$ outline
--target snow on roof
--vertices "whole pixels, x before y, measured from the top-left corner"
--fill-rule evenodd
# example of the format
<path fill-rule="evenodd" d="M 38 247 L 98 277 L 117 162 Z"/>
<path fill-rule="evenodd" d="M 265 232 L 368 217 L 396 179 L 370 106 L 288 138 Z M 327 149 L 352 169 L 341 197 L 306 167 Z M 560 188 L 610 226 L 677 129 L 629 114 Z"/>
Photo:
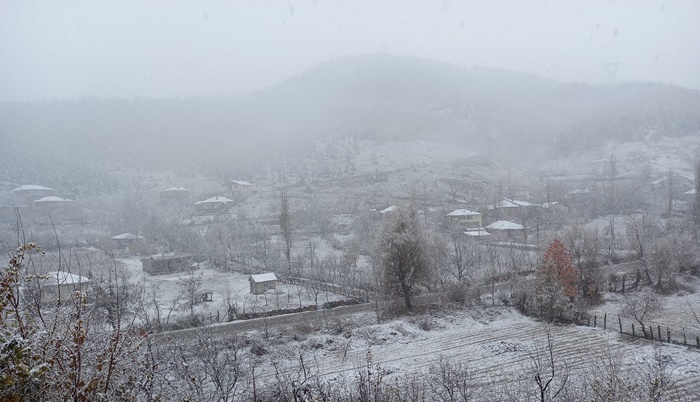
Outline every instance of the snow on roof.
<path fill-rule="evenodd" d="M 143 239 L 143 237 L 139 235 L 137 235 L 130 233 L 124 233 L 119 235 L 112 237 L 113 240 L 134 240 Z"/>
<path fill-rule="evenodd" d="M 684 194 L 687 195 L 695 195 L 696 193 L 696 189 L 692 189 L 690 190 L 685 192 Z"/>
<path fill-rule="evenodd" d="M 464 234 L 470 236 L 490 236 L 490 232 L 489 234 L 484 228 L 479 228 L 477 229 L 470 229 L 465 231 Z"/>
<path fill-rule="evenodd" d="M 694 176 L 692 175 L 687 174 L 684 172 L 674 172 L 670 175 L 666 175 L 658 179 L 651 182 L 652 185 L 658 185 L 664 182 L 669 180 L 669 178 L 674 177 L 679 177 L 692 182 L 694 181 Z"/>
<path fill-rule="evenodd" d="M 502 230 L 519 230 L 524 229 L 524 226 L 513 222 L 503 220 L 499 220 L 487 226 L 486 225 L 486 229 Z"/>
<path fill-rule="evenodd" d="M 392 205 L 380 211 L 381 214 L 385 214 L 389 212 L 392 212 L 398 209 L 398 206 L 394 206 Z"/>
<path fill-rule="evenodd" d="M 161 191 L 164 192 L 175 192 L 184 191 L 189 192 L 189 190 L 183 187 L 171 187 Z"/>
<path fill-rule="evenodd" d="M 272 281 L 276 281 L 277 279 L 274 273 L 265 273 L 263 274 L 251 275 L 249 279 L 250 280 L 256 283 Z"/>
<path fill-rule="evenodd" d="M 558 204 L 558 202 L 554 201 L 552 202 L 546 202 L 542 204 L 542 207 L 546 209 L 546 208 L 550 208 Z"/>
<path fill-rule="evenodd" d="M 462 216 L 477 215 L 481 215 L 480 213 L 465 209 L 457 209 L 447 214 L 447 216 Z"/>
<path fill-rule="evenodd" d="M 252 184 L 246 181 L 236 180 L 230 180 L 229 182 L 235 184 L 243 186 L 252 186 Z M 228 182 L 227 183 L 224 184 L 227 184 Z"/>
<path fill-rule="evenodd" d="M 20 185 L 20 186 L 12 190 L 12 192 L 26 191 L 29 190 L 40 190 L 55 191 L 54 189 L 39 185 Z"/>
<path fill-rule="evenodd" d="M 503 199 L 503 200 L 495 204 L 488 206 L 489 211 L 490 210 L 498 208 L 513 208 L 524 207 L 535 206 L 538 204 L 534 204 L 524 201 L 515 200 L 509 199 Z"/>
<path fill-rule="evenodd" d="M 587 194 L 591 193 L 591 190 L 587 189 L 575 189 L 570 191 L 569 190 L 568 194 Z"/>
<path fill-rule="evenodd" d="M 33 200 L 34 203 L 59 202 L 73 202 L 73 200 L 69 199 L 65 199 L 60 197 L 54 196 L 47 196 L 41 198 L 34 201 Z"/>
<path fill-rule="evenodd" d="M 230 199 L 222 196 L 216 196 L 205 200 L 196 202 L 195 205 L 199 205 L 207 203 L 227 203 L 232 202 L 234 201 Z"/>
<path fill-rule="evenodd" d="M 55 285 L 61 284 L 59 285 L 82 283 L 86 283 L 90 281 L 89 278 L 77 275 L 62 271 L 53 271 L 46 273 L 46 281 L 50 283 L 48 284 Z"/>

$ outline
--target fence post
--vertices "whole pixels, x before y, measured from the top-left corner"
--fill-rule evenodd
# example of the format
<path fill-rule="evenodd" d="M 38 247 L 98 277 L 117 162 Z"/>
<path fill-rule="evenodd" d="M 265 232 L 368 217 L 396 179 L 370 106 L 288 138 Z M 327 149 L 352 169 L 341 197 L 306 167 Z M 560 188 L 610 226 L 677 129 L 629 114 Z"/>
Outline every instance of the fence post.
<path fill-rule="evenodd" d="M 618 315 L 618 319 L 619 323 L 620 333 L 623 333 L 623 331 L 621 319 L 619 313 Z"/>
<path fill-rule="evenodd" d="M 670 343 L 671 343 L 671 332 L 669 328 L 667 326 L 667 342 Z"/>
<path fill-rule="evenodd" d="M 634 323 L 630 324 L 632 325 L 632 335 L 635 336 L 635 330 Z"/>
<path fill-rule="evenodd" d="M 684 346 L 687 346 L 686 333 L 685 335 L 684 327 L 683 330 L 683 342 Z"/>
<path fill-rule="evenodd" d="M 594 327 L 597 327 L 597 315 L 594 315 Z"/>
<path fill-rule="evenodd" d="M 696 335 L 696 346 L 699 350 L 700 348 L 700 337 L 697 337 Z"/>
<path fill-rule="evenodd" d="M 652 341 L 654 340 L 653 333 L 653 328 L 650 324 L 649 326 L 650 336 Z"/>
<path fill-rule="evenodd" d="M 660 328 L 660 325 L 657 325 L 658 340 L 661 342 L 662 340 Z"/>
<path fill-rule="evenodd" d="M 604 330 L 606 330 L 607 324 L 607 313 L 605 313 L 604 316 Z"/>

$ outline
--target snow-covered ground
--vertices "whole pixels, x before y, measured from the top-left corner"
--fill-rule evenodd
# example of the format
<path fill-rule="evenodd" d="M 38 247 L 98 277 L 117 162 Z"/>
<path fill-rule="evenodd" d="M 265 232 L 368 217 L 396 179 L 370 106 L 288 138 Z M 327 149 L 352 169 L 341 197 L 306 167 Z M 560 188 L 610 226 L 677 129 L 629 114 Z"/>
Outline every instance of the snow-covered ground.
<path fill-rule="evenodd" d="M 194 271 L 194 276 L 202 278 L 198 293 L 212 292 L 212 302 L 200 302 L 194 306 L 193 313 L 198 316 L 225 319 L 229 304 L 234 307 L 238 313 L 249 313 L 314 305 L 318 296 L 318 304 L 330 301 L 343 300 L 344 296 L 321 290 L 316 294 L 306 287 L 278 282 L 276 289 L 257 296 L 250 293 L 249 276 L 245 274 L 221 272 L 210 268 L 204 262 L 200 268 Z M 171 311 L 170 324 L 189 313 L 189 308 L 185 307 L 182 282 L 190 274 L 186 272 L 163 275 L 153 275 L 143 272 L 141 260 L 136 257 L 118 259 L 129 273 L 131 282 L 143 286 L 147 311 L 153 318 L 156 312 L 153 300 L 157 303 L 161 312 L 161 320 L 165 324 L 166 315 Z"/>
<path fill-rule="evenodd" d="M 697 400 L 700 396 L 700 388 L 696 380 L 700 363 L 700 351 L 689 348 L 634 339 L 611 330 L 605 331 L 599 328 L 568 326 L 549 326 L 506 308 L 496 307 L 414 318 L 410 317 L 379 324 L 371 324 L 373 318 L 370 313 L 353 318 L 360 325 L 354 328 L 348 324 L 342 335 L 314 335 L 300 341 L 290 341 L 285 344 L 284 350 L 299 348 L 306 363 L 315 365 L 314 372 L 334 382 L 342 377 L 353 378 L 359 370 L 372 366 L 384 375 L 387 382 L 400 375 L 425 373 L 431 366 L 438 364 L 441 358 L 449 358 L 451 362 L 466 365 L 474 382 L 492 388 L 517 386 L 535 387 L 533 358 L 546 347 L 547 331 L 551 331 L 558 370 L 568 369 L 573 379 L 580 375 L 594 373 L 611 356 L 621 362 L 624 369 L 629 372 L 651 363 L 657 353 L 666 361 L 670 361 L 670 369 L 681 391 L 679 400 Z M 298 354 L 293 354 L 291 359 L 288 354 L 284 360 L 274 356 L 277 362 L 286 361 L 286 370 L 291 373 L 298 371 Z"/>

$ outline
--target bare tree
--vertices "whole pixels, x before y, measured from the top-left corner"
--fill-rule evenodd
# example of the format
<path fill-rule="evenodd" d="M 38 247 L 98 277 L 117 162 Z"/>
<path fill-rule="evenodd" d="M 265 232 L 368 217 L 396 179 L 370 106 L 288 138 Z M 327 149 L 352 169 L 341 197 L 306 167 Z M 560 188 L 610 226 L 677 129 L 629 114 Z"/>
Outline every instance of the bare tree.
<path fill-rule="evenodd" d="M 663 303 L 663 299 L 649 288 L 647 286 L 646 288 L 627 294 L 624 300 L 624 304 L 620 313 L 624 316 L 632 318 L 641 326 L 644 336 L 647 337 L 647 333 L 646 322 L 662 309 Z"/>
<path fill-rule="evenodd" d="M 202 283 L 202 273 L 196 274 L 194 268 L 191 266 L 187 276 L 178 278 L 178 284 L 180 287 L 180 295 L 181 300 L 184 300 L 184 308 L 189 310 L 191 316 L 194 316 L 194 307 L 198 302 L 198 298 Z"/>
<path fill-rule="evenodd" d="M 406 309 L 412 309 L 412 298 L 416 285 L 428 282 L 434 270 L 434 262 L 429 255 L 430 247 L 427 230 L 421 226 L 416 209 L 411 205 L 406 209 L 400 208 L 391 213 L 385 220 L 377 236 L 376 246 L 374 254 L 375 269 L 381 270 L 384 288 L 389 294 L 403 298 Z"/>
<path fill-rule="evenodd" d="M 282 189 L 280 197 L 280 209 L 279 222 L 285 244 L 284 245 L 283 251 L 288 263 L 288 271 L 291 272 L 291 252 L 293 244 L 292 231 L 291 217 L 289 209 L 288 195 L 287 194 L 286 189 Z"/>
<path fill-rule="evenodd" d="M 560 358 L 549 325 L 544 325 L 545 339 L 545 345 L 536 344 L 534 350 L 530 352 L 530 358 L 534 375 L 534 379 L 537 386 L 537 399 L 542 402 L 555 400 L 564 392 L 569 380 L 570 370 L 566 362 Z"/>
<path fill-rule="evenodd" d="M 453 268 L 452 273 L 458 281 L 462 282 L 468 279 L 470 273 L 469 270 L 469 250 L 464 238 L 464 234 L 454 234 L 450 236 L 450 249 L 451 253 L 450 257 Z"/>
<path fill-rule="evenodd" d="M 653 284 L 649 271 L 649 267 L 646 260 L 646 253 L 649 246 L 649 240 L 651 232 L 651 226 L 646 215 L 640 215 L 638 216 L 627 216 L 626 221 L 627 236 L 631 247 L 634 249 L 636 257 L 639 261 L 635 279 L 635 288 L 638 288 L 641 280 L 642 274 L 643 273 L 648 285 Z"/>

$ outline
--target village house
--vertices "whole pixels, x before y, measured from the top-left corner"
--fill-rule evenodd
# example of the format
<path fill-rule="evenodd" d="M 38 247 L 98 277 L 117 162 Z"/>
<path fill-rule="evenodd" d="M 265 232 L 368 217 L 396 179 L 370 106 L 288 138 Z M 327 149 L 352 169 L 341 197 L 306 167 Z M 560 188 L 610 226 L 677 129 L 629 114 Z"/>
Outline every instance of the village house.
<path fill-rule="evenodd" d="M 152 255 L 146 258 L 141 259 L 143 271 L 152 275 L 161 275 L 180 272 L 185 272 L 189 270 L 193 260 L 192 255 L 184 254 L 165 253 L 163 254 Z"/>
<path fill-rule="evenodd" d="M 398 210 L 398 206 L 392 205 L 378 212 L 383 216 L 394 211 Z"/>
<path fill-rule="evenodd" d="M 465 209 L 458 209 L 451 212 L 446 215 L 448 219 L 448 224 L 451 230 L 477 229 L 482 227 L 482 214 L 480 213 Z"/>
<path fill-rule="evenodd" d="M 480 227 L 478 228 L 474 228 L 468 229 L 463 232 L 464 235 L 478 239 L 482 239 L 491 236 L 491 234 L 486 231 L 484 227 Z"/>
<path fill-rule="evenodd" d="M 514 222 L 503 220 L 499 220 L 485 227 L 491 234 L 500 239 L 505 240 L 519 240 L 524 238 L 525 234 L 525 227 L 521 225 Z"/>
<path fill-rule="evenodd" d="M 194 204 L 196 212 L 200 214 L 212 214 L 223 213 L 229 210 L 233 204 L 233 200 L 226 197 L 220 196 L 216 196 L 202 201 L 199 201 Z"/>
<path fill-rule="evenodd" d="M 38 277 L 31 282 L 24 284 L 20 290 L 23 303 L 39 305 L 48 305 L 58 303 L 72 303 L 74 299 L 76 291 L 87 291 L 90 283 L 89 278 L 63 271 L 52 271 Z"/>
<path fill-rule="evenodd" d="M 131 253 L 137 254 L 143 252 L 144 248 L 143 241 L 143 236 L 138 235 L 130 233 L 122 233 L 122 234 L 115 236 L 111 238 L 114 243 L 116 248 L 123 251 L 127 251 Z"/>
<path fill-rule="evenodd" d="M 159 197 L 160 195 L 160 201 L 164 203 L 183 201 L 186 201 L 190 196 L 190 191 L 183 187 L 170 187 L 160 192 Z"/>
<path fill-rule="evenodd" d="M 494 204 L 487 206 L 488 215 L 489 219 L 499 219 L 506 218 L 510 219 L 517 218 L 523 218 L 532 214 L 534 209 L 539 208 L 540 205 L 531 203 L 526 201 L 517 200 L 504 198 L 504 199 Z"/>
<path fill-rule="evenodd" d="M 12 190 L 15 200 L 18 205 L 31 205 L 32 201 L 39 199 L 43 197 L 51 196 L 55 195 L 56 191 L 57 190 L 39 185 L 22 185 Z"/>
<path fill-rule="evenodd" d="M 222 184 L 224 188 L 226 194 L 230 197 L 236 197 L 245 198 L 253 194 L 254 190 L 254 186 L 250 183 L 246 181 L 236 180 L 229 180 Z"/>
<path fill-rule="evenodd" d="M 277 278 L 274 273 L 265 273 L 263 274 L 252 275 L 249 277 L 250 287 L 250 293 L 255 294 L 262 294 L 271 289 L 276 289 Z"/>

